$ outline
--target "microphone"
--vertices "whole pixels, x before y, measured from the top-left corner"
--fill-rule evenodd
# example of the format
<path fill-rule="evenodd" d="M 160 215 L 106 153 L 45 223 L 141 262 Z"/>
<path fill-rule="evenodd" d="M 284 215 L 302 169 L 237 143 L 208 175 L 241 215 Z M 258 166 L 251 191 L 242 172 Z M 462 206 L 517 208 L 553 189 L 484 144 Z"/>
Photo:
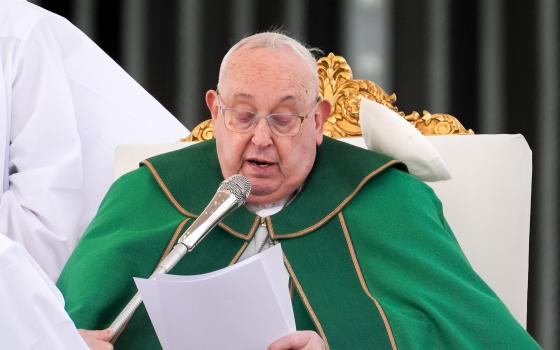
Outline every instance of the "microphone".
<path fill-rule="evenodd" d="M 216 193 L 208 205 L 200 215 L 183 234 L 178 240 L 178 244 L 183 244 L 186 248 L 188 252 L 192 251 L 198 244 L 217 224 L 225 216 L 240 206 L 245 204 L 251 190 L 251 185 L 247 178 L 237 173 L 221 183 Z"/>
<path fill-rule="evenodd" d="M 149 278 L 154 279 L 157 274 L 167 273 L 189 252 L 193 250 L 207 235 L 225 216 L 239 207 L 245 204 L 251 190 L 251 185 L 248 179 L 244 175 L 236 174 L 223 181 L 220 185 L 216 193 L 204 210 L 183 234 L 182 234 L 177 243 L 166 257 L 163 258 Z M 138 291 L 110 325 L 113 334 L 111 342 L 114 342 L 123 329 L 123 327 L 129 320 L 142 302 L 141 298 Z"/>

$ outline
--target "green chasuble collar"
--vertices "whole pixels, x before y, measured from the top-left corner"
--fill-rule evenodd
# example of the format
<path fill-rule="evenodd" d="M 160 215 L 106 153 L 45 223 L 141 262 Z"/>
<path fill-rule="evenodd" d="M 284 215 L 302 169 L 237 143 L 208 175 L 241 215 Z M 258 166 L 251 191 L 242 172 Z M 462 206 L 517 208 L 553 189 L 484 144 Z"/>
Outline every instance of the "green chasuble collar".
<path fill-rule="evenodd" d="M 349 237 L 344 239 L 345 227 L 342 223 L 342 210 L 369 180 L 382 171 L 399 163 L 386 157 L 327 138 L 318 149 L 315 163 L 300 192 L 288 206 L 278 213 L 267 218 L 268 232 L 273 239 L 282 239 L 286 265 L 299 297 L 316 329 L 326 342 L 328 348 L 371 348 L 374 344 L 378 348 L 396 348 L 383 311 L 368 291 L 363 283 L 361 275 Z M 153 158 L 144 162 L 168 198 L 183 215 L 194 217 L 201 213 L 214 194 L 215 190 L 223 180 L 219 166 L 214 141 L 207 141 L 191 147 Z M 219 226 L 227 232 L 246 241 L 252 239 L 260 218 L 242 207 L 227 216 Z M 227 260 L 224 249 L 206 250 L 202 247 L 196 252 L 213 261 Z M 204 244 L 212 242 L 214 247 L 224 240 L 216 233 L 208 236 Z M 345 300 L 338 303 L 344 310 L 332 306 L 332 301 L 340 299 L 340 291 L 344 291 Z M 243 245 L 231 262 L 235 262 L 246 245 Z M 307 323 L 300 312 L 298 321 Z M 231 248 L 239 246 L 231 242 L 227 245 Z M 319 248 L 320 254 L 311 254 Z"/>
<path fill-rule="evenodd" d="M 270 236 L 275 239 L 292 238 L 307 234 L 318 228 L 334 216 L 345 206 L 367 181 L 383 170 L 398 164 L 403 167 L 402 163 L 381 155 L 365 150 L 325 137 L 323 144 L 318 148 L 316 160 L 313 169 L 303 185 L 305 190 L 298 194 L 291 204 L 270 218 L 269 227 L 274 229 Z M 223 180 L 216 152 L 215 141 L 212 140 L 152 158 L 143 162 L 150 170 L 169 199 L 180 212 L 189 217 L 197 217 L 204 209 Z M 228 232 L 245 240 L 250 240 L 259 222 L 259 218 L 242 206 L 226 217 L 219 226 Z M 193 166 L 198 167 L 195 172 L 198 176 L 193 176 Z M 336 185 L 332 186 L 332 179 L 337 179 Z M 322 194 L 320 198 L 314 197 L 318 193 Z"/>
<path fill-rule="evenodd" d="M 194 218 L 199 216 L 210 201 L 221 183 L 224 179 L 222 175 L 217 157 L 214 139 L 182 149 L 151 158 L 141 162 L 149 168 L 161 188 L 177 210 L 186 216 Z M 254 215 L 243 206 L 225 218 L 218 226 L 237 237 L 248 240 L 251 236 L 258 223 Z M 194 172 L 192 166 L 197 167 Z"/>

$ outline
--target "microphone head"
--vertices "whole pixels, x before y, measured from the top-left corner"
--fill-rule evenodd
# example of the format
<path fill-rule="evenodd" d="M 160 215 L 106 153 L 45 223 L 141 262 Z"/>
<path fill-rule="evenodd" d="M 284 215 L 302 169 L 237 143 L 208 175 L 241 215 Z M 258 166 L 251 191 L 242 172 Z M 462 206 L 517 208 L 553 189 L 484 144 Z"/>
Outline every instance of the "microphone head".
<path fill-rule="evenodd" d="M 231 176 L 220 184 L 218 191 L 223 190 L 227 191 L 235 196 L 238 204 L 238 206 L 244 205 L 250 193 L 251 189 L 251 185 L 248 179 L 244 176 L 240 174 L 236 174 Z"/>

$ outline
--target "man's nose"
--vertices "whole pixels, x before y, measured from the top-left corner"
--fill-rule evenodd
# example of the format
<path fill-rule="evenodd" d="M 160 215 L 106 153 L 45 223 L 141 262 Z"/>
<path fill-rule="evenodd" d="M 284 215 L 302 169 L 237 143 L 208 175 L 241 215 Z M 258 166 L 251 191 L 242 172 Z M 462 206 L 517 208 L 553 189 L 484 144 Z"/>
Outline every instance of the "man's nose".
<path fill-rule="evenodd" d="M 254 130 L 254 135 L 253 133 L 252 141 L 256 146 L 263 147 L 269 146 L 272 142 L 272 136 L 270 127 L 265 117 L 258 120 Z"/>

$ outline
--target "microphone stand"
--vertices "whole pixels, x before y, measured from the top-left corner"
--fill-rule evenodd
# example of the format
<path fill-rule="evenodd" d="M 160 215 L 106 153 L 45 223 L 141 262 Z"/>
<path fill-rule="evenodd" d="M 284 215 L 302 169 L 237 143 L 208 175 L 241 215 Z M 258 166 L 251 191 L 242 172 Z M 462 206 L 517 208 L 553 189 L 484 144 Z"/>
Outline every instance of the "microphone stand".
<path fill-rule="evenodd" d="M 206 207 L 204 211 L 183 234 L 178 240 L 178 242 L 167 256 L 163 258 L 149 278 L 154 280 L 156 275 L 169 272 L 187 253 L 192 251 L 220 221 L 226 215 L 237 208 L 240 204 L 237 197 L 228 191 L 221 191 L 219 190 L 213 198 L 210 204 Z M 111 342 L 114 343 L 131 317 L 142 302 L 139 292 L 137 292 L 110 325 L 113 334 Z"/>

